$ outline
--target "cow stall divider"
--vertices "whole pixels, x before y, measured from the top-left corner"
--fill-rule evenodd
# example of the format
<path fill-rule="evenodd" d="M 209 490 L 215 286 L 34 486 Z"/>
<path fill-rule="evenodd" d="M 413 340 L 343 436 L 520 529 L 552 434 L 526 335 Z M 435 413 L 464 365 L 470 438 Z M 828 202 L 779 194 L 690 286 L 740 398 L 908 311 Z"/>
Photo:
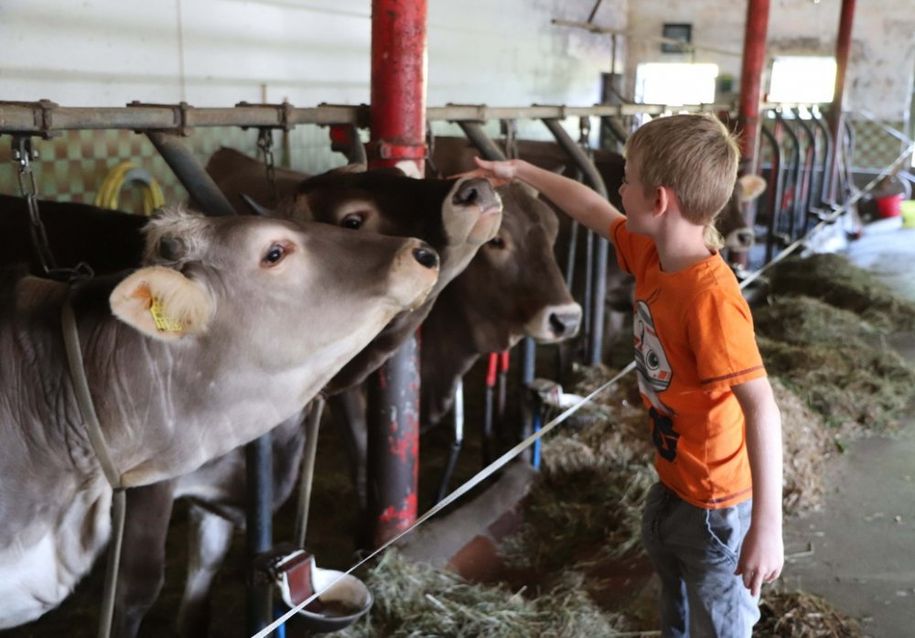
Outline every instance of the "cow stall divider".
<path fill-rule="evenodd" d="M 299 124 L 330 126 L 332 139 L 335 131 L 348 130 L 352 140 L 357 129 L 369 125 L 369 106 L 320 105 L 310 108 L 296 108 L 287 102 L 277 105 L 253 105 L 245 103 L 226 108 L 195 108 L 185 103 L 171 105 L 132 103 L 126 107 L 61 107 L 47 100 L 35 102 L 0 102 L 0 134 L 14 135 L 14 149 L 25 149 L 25 157 L 31 157 L 31 137 L 48 138 L 61 131 L 122 129 L 145 133 L 191 196 L 208 214 L 229 215 L 236 212 L 181 138 L 199 127 L 235 126 L 265 130 L 279 129 L 285 131 Z M 639 114 L 660 115 L 670 111 L 665 105 L 618 104 L 580 107 L 533 105 L 529 107 L 489 107 L 485 105 L 451 105 L 426 109 L 426 120 L 458 122 L 467 130 L 482 129 L 482 123 L 491 120 L 539 119 L 546 125 L 593 186 L 601 183 L 592 163 L 559 123 L 569 117 L 619 118 Z M 263 437 L 248 445 L 246 456 L 249 468 L 248 551 L 250 559 L 272 547 L 270 476 L 271 459 L 269 438 Z M 248 627 L 263 626 L 272 615 L 269 603 L 270 587 L 249 573 Z M 521 369 L 528 382 L 533 380 L 533 341 L 524 347 L 530 353 Z M 32 174 L 21 173 L 23 195 L 37 199 Z M 699 105 L 694 107 L 677 107 L 677 111 L 718 112 L 723 105 Z M 591 353 L 600 352 L 600 340 L 595 336 L 590 345 Z M 593 310 L 588 314 L 602 313 L 603 303 L 595 303 L 601 310 Z M 40 212 L 35 206 L 35 219 L 40 223 Z M 360 145 L 349 145 L 356 150 Z"/>

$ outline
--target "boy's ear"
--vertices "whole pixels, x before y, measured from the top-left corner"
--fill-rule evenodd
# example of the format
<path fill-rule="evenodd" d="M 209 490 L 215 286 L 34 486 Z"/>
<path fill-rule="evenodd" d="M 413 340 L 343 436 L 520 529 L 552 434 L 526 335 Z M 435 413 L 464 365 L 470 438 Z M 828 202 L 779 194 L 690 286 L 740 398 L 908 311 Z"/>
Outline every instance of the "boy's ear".
<path fill-rule="evenodd" d="M 741 203 L 752 201 L 759 197 L 765 190 L 767 186 L 765 179 L 757 175 L 748 174 L 740 177 L 737 181 L 738 198 Z"/>
<path fill-rule="evenodd" d="M 673 199 L 674 195 L 670 188 L 663 186 L 656 187 L 655 196 L 655 213 L 660 214 L 666 212 L 674 201 Z"/>
<path fill-rule="evenodd" d="M 215 302 L 209 291 L 202 285 L 186 277 L 176 270 L 159 266 L 151 266 L 136 271 L 119 283 L 111 294 L 109 300 L 113 314 L 122 321 L 150 337 L 165 341 L 173 341 L 190 334 L 200 334 L 206 330 L 215 310 Z"/>

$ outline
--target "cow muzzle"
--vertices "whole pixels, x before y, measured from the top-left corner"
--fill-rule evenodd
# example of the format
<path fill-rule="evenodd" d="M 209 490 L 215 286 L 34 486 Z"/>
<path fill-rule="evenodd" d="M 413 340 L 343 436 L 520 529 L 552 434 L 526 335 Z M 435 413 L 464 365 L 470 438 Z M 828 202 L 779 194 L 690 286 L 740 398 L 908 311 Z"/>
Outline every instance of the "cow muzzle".
<path fill-rule="evenodd" d="M 535 315 L 525 326 L 525 336 L 529 336 L 542 343 L 551 343 L 561 341 L 575 336 L 578 332 L 581 323 L 582 311 L 581 306 L 575 302 L 567 304 L 547 306 Z"/>
<path fill-rule="evenodd" d="M 725 246 L 730 250 L 736 252 L 746 252 L 755 244 L 755 238 L 753 230 L 749 228 L 739 228 L 729 233 L 725 239 Z"/>
<path fill-rule="evenodd" d="M 449 200 L 451 210 L 445 216 L 445 228 L 451 244 L 467 242 L 476 245 L 482 244 L 492 239 L 498 231 L 501 222 L 502 202 L 494 187 L 484 178 L 464 178 L 456 183 Z"/>

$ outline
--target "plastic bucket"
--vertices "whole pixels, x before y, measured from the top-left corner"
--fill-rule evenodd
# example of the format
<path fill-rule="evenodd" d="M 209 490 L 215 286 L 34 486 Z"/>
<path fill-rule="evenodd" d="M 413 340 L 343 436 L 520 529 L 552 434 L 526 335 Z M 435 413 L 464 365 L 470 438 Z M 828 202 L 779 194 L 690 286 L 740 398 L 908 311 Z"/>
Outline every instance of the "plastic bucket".
<path fill-rule="evenodd" d="M 897 194 L 875 197 L 875 201 L 878 218 L 888 218 L 901 216 L 901 204 L 904 198 L 903 193 Z"/>
<path fill-rule="evenodd" d="M 901 202 L 900 207 L 903 220 L 902 227 L 909 228 L 915 228 L 915 200 L 908 200 Z"/>
<path fill-rule="evenodd" d="M 370 609 L 373 603 L 373 596 L 364 583 L 355 577 L 339 571 L 317 568 L 311 560 L 311 581 L 315 591 L 324 591 L 316 600 L 301 610 L 285 623 L 285 634 L 287 638 L 303 638 L 317 634 L 338 631 L 348 626 L 365 615 Z M 287 609 L 297 606 L 288 586 L 288 580 L 279 582 L 281 598 Z"/>

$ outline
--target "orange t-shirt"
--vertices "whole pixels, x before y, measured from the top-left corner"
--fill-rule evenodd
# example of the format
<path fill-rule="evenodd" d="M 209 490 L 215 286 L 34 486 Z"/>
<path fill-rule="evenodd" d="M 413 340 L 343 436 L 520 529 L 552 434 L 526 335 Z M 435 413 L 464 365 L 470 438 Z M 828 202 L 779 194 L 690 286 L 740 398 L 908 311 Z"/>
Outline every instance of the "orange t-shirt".
<path fill-rule="evenodd" d="M 696 506 L 709 509 L 730 507 L 751 497 L 752 484 L 745 435 L 745 418 L 731 387 L 766 375 L 756 342 L 750 310 L 740 291 L 735 277 L 718 253 L 675 273 L 662 272 L 656 247 L 649 237 L 628 233 L 624 219 L 613 222 L 610 231 L 620 267 L 635 277 L 634 336 L 639 385 L 643 401 L 651 416 L 652 438 L 657 450 L 655 464 L 661 481 L 684 500 Z"/>

